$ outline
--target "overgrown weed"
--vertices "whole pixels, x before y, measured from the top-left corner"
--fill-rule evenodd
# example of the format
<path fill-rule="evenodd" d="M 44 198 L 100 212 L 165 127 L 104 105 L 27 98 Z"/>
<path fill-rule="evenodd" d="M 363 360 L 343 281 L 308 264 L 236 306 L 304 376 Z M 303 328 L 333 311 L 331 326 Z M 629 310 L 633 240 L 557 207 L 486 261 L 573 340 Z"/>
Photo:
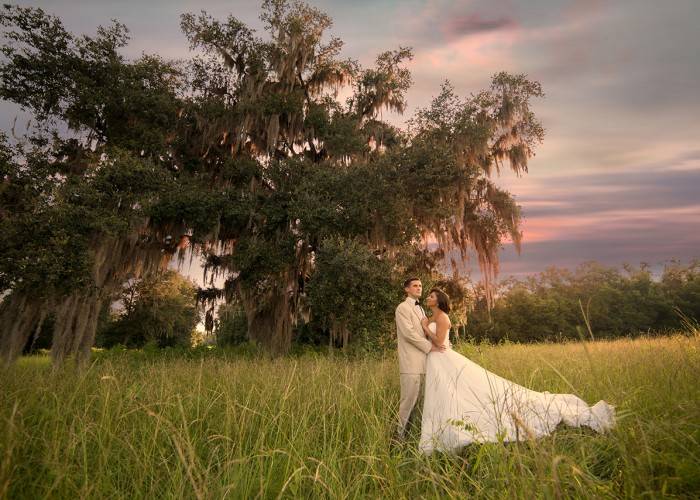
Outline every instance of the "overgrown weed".
<path fill-rule="evenodd" d="M 684 334 L 675 336 L 580 343 L 494 346 L 464 343 L 455 347 L 488 369 L 535 390 L 575 393 L 591 403 L 604 399 L 617 407 L 618 425 L 603 436 L 583 429 L 560 428 L 551 436 L 537 441 L 469 446 L 454 454 L 421 455 L 417 450 L 417 433 L 401 447 L 392 442 L 399 393 L 396 357 L 325 356 L 315 352 L 280 358 L 257 357 L 250 346 L 239 352 L 203 348 L 187 355 L 177 352 L 135 352 L 119 350 L 97 352 L 88 369 L 53 372 L 45 356 L 24 357 L 13 369 L 5 370 L 0 385 L 0 495 L 8 498 L 131 497 L 233 498 L 263 497 L 508 498 L 690 498 L 700 493 L 700 412 L 697 406 L 700 395 L 696 376 L 700 362 L 697 336 Z"/>

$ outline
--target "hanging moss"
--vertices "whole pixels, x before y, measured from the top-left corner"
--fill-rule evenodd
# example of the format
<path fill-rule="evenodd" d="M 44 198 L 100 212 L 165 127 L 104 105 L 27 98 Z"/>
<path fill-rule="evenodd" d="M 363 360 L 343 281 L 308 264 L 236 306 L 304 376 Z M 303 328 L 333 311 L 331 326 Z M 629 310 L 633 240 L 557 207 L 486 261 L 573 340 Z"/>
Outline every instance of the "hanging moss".
<path fill-rule="evenodd" d="M 319 246 L 330 237 L 358 240 L 370 253 L 392 258 L 437 243 L 443 258 L 452 253 L 463 262 L 475 257 L 489 287 L 498 272 L 498 249 L 508 238 L 520 249 L 520 214 L 512 196 L 497 187 L 492 175 L 506 166 L 518 174 L 527 172 L 529 159 L 545 132 L 529 110 L 529 100 L 543 95 L 538 84 L 520 75 L 497 74 L 490 89 L 460 100 L 448 82 L 428 109 L 418 110 L 405 134 L 378 120 L 383 109 L 403 113 L 412 76 L 404 64 L 413 54 L 406 48 L 380 53 L 373 68 L 362 69 L 356 61 L 340 61 L 341 40 L 323 38 L 332 21 L 327 15 L 301 2 L 265 2 L 261 15 L 269 38 L 263 41 L 235 17 L 221 23 L 205 14 L 182 16 L 182 29 L 193 48 L 202 49 L 204 56 L 182 67 L 148 55 L 133 63 L 124 59 L 119 50 L 127 43 L 125 27 L 117 23 L 92 37 L 73 38 L 57 20 L 36 9 L 5 6 L 0 21 L 20 43 L 8 45 L 0 70 L 1 96 L 32 110 L 50 133 L 33 141 L 36 152 L 20 154 L 27 166 L 5 162 L 2 181 L 3 221 L 10 258 L 0 264 L 0 283 L 12 292 L 3 303 L 2 317 L 14 321 L 2 340 L 3 356 L 10 361 L 37 325 L 26 299 L 38 293 L 43 299 L 35 317 L 51 313 L 56 319 L 52 360 L 86 360 L 100 308 L 129 276 L 149 272 L 175 259 L 204 257 L 207 276 L 227 277 L 226 296 L 235 295 L 245 309 L 250 336 L 275 353 L 289 350 L 293 326 L 302 311 L 300 281 L 310 276 Z M 347 341 L 347 318 L 338 316 L 331 329 Z M 63 140 L 54 122 L 67 123 L 73 137 Z M 345 103 L 337 102 L 338 88 L 348 84 L 351 94 Z"/>

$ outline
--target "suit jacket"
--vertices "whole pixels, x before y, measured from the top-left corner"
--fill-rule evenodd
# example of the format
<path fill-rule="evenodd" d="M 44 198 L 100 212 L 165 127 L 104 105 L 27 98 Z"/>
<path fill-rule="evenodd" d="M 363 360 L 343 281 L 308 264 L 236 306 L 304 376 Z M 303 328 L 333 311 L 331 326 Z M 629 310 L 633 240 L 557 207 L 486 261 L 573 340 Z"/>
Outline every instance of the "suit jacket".
<path fill-rule="evenodd" d="M 415 374 L 424 374 L 428 352 L 431 350 L 432 344 L 424 335 L 420 322 L 420 318 L 415 310 L 415 303 L 412 299 L 408 299 L 398 305 L 395 312 L 397 331 L 398 346 L 399 368 L 400 373 Z"/>

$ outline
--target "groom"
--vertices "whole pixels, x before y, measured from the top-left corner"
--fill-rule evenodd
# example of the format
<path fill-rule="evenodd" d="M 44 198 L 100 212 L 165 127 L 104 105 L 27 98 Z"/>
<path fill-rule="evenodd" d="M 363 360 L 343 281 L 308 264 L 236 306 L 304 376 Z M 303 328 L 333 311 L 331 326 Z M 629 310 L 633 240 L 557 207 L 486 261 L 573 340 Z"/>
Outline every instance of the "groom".
<path fill-rule="evenodd" d="M 400 440 L 405 439 L 409 419 L 418 399 L 422 380 L 425 370 L 427 355 L 431 350 L 440 352 L 444 351 L 445 347 L 435 347 L 426 337 L 422 329 L 420 321 L 426 316 L 418 301 L 422 292 L 422 284 L 419 278 L 408 278 L 404 284 L 404 289 L 407 295 L 406 300 L 399 304 L 395 311 L 395 316 L 397 328 L 398 349 L 401 395 L 399 413 L 398 436 Z"/>

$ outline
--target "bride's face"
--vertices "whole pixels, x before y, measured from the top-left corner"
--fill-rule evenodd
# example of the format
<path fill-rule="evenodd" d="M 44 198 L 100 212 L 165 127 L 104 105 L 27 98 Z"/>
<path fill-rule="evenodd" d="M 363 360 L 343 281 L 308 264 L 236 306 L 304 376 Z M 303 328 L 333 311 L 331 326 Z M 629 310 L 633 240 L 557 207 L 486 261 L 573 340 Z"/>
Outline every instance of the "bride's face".
<path fill-rule="evenodd" d="M 429 308 L 430 307 L 437 305 L 438 301 L 437 296 L 435 292 L 431 292 L 428 296 L 426 300 L 426 304 Z"/>

